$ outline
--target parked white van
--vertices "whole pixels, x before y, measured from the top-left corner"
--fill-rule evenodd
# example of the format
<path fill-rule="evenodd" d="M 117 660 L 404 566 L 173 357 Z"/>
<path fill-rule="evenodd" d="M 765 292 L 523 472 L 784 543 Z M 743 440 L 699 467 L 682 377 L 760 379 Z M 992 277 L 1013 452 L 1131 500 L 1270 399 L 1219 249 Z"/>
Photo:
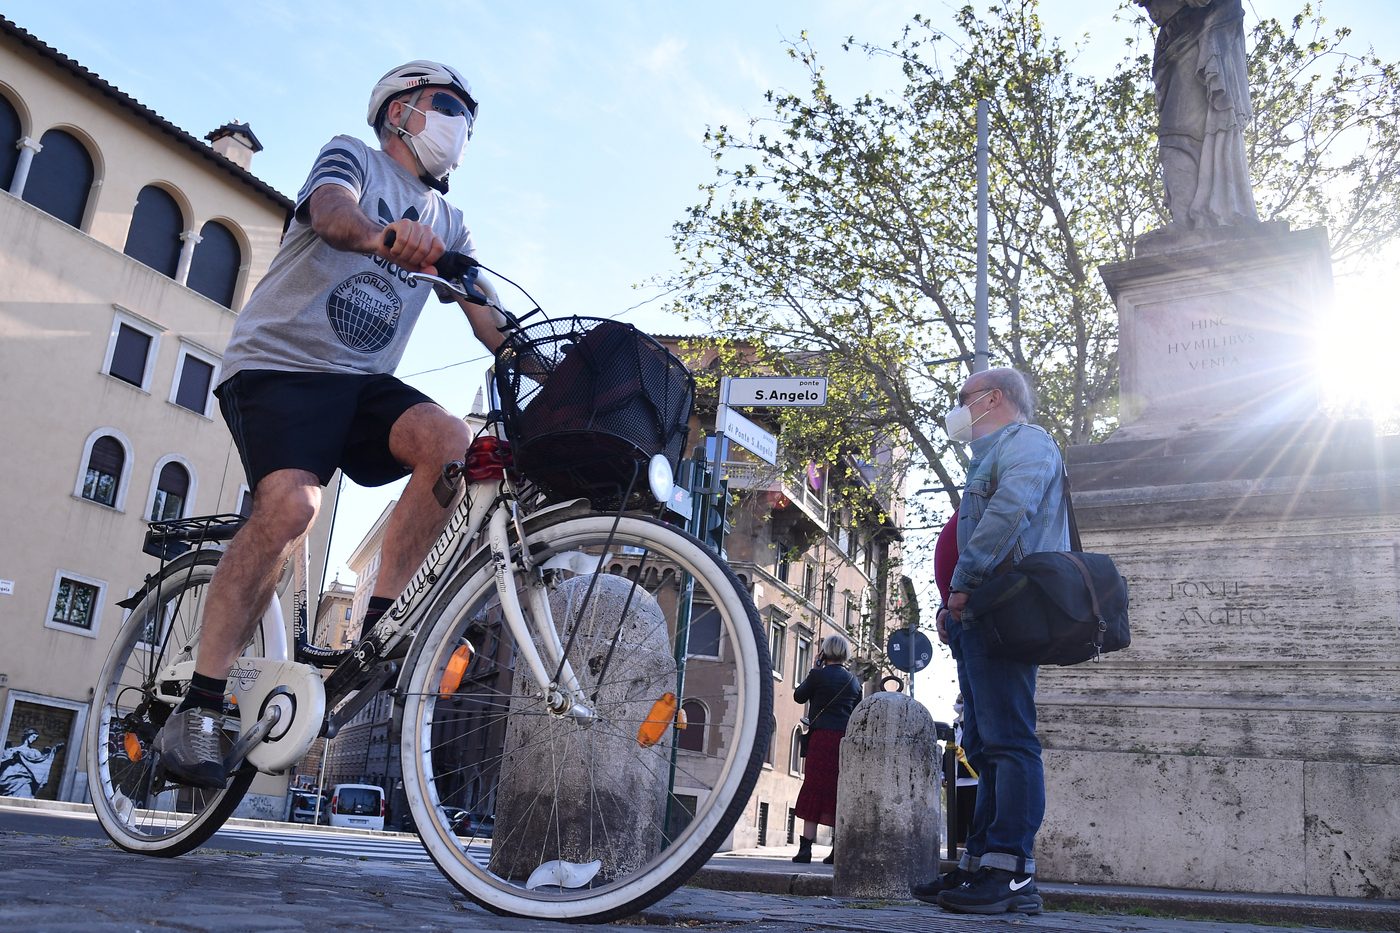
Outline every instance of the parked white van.
<path fill-rule="evenodd" d="M 380 786 L 359 784 L 338 784 L 333 787 L 330 809 L 330 825 L 336 827 L 348 827 L 379 830 L 384 830 L 386 805 L 384 791 Z"/>

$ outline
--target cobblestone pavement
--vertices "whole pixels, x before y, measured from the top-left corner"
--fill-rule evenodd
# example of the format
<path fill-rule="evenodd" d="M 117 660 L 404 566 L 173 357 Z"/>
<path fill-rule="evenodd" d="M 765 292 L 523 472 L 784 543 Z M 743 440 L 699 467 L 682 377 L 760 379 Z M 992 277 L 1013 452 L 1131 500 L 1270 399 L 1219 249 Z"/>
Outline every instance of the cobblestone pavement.
<path fill-rule="evenodd" d="M 286 855 L 260 855 L 205 849 L 171 860 L 122 853 L 106 841 L 0 831 L 0 929 L 46 933 L 113 931 L 216 931 L 220 933 L 340 930 L 562 931 L 574 928 L 564 924 L 498 917 L 471 904 L 429 864 Z M 930 931 L 1044 930 L 1083 933 L 1263 933 L 1274 930 L 1304 933 L 1321 927 L 1284 927 L 1162 917 L 1052 910 L 1033 918 L 958 917 L 917 902 L 879 903 L 845 901 L 825 896 L 801 896 L 686 887 L 640 915 L 608 926 L 636 931 L 745 929 L 745 933 L 797 933 L 803 931 L 869 931 L 873 933 L 924 933 Z"/>

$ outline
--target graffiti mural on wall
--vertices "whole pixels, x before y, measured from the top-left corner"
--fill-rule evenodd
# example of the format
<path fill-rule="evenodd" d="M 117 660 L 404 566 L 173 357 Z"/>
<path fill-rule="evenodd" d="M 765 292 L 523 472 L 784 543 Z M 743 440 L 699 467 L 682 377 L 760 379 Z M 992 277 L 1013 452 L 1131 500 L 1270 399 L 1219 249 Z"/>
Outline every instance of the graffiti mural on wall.
<path fill-rule="evenodd" d="M 8 732 L 0 752 L 0 795 L 31 798 L 56 799 L 67 758 L 67 739 L 72 729 L 74 714 L 70 711 L 18 700 L 14 705 Z"/>

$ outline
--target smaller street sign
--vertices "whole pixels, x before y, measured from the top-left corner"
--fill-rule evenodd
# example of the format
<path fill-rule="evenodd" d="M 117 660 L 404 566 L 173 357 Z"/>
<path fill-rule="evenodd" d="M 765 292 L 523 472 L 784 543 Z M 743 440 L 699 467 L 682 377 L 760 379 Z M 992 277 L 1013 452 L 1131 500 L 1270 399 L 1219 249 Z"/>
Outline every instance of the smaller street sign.
<path fill-rule="evenodd" d="M 771 465 L 776 465 L 778 444 L 776 437 L 737 412 L 730 410 L 727 414 L 723 427 L 725 436 L 745 448 Z"/>
<path fill-rule="evenodd" d="M 0 595 L 13 595 L 14 591 L 14 581 L 10 580 L 0 580 Z"/>
<path fill-rule="evenodd" d="M 728 404 L 732 406 L 803 407 L 817 407 L 826 405 L 827 389 L 827 377 L 808 378 L 788 377 L 735 377 L 728 380 L 729 390 Z"/>

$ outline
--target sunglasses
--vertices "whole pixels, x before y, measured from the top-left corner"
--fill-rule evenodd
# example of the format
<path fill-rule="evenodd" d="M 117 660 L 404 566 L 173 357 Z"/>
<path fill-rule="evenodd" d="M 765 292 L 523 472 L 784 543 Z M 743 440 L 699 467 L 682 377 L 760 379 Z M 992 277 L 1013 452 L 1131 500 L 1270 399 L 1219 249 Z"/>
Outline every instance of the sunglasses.
<path fill-rule="evenodd" d="M 472 132 L 477 107 L 474 101 L 465 104 L 456 97 L 446 92 L 439 91 L 433 93 L 429 99 L 425 102 L 429 110 L 454 118 L 459 117 L 463 118 L 467 121 L 469 138 Z"/>

